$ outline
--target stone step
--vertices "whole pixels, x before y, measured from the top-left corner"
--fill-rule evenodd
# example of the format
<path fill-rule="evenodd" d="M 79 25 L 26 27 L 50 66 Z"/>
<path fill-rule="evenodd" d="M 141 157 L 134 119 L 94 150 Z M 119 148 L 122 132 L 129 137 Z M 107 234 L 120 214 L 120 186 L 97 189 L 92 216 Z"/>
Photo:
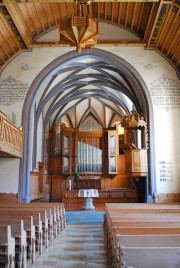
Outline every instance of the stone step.
<path fill-rule="evenodd" d="M 34 265 L 31 265 L 26 268 L 33 268 L 35 267 L 40 268 L 45 267 L 50 268 L 54 267 L 69 268 L 108 268 L 107 261 L 107 256 L 105 246 L 104 237 L 104 233 L 103 224 L 98 224 L 94 225 L 90 224 L 73 224 L 67 223 L 67 227 L 60 233 L 57 238 L 53 240 L 53 243 L 49 243 L 49 247 L 43 251 L 42 255 L 37 257 Z"/>

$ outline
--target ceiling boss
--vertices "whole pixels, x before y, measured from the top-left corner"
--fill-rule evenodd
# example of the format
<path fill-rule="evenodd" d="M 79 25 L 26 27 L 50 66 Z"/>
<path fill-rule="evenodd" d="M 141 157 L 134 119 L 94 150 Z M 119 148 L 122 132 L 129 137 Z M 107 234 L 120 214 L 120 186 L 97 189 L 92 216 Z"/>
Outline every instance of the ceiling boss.
<path fill-rule="evenodd" d="M 79 1 L 80 0 L 76 1 L 75 2 L 77 6 L 77 16 L 73 15 L 69 18 L 61 19 L 59 26 L 60 38 L 60 43 L 68 42 L 71 46 L 75 45 L 76 47 L 76 51 L 79 52 L 81 51 L 81 48 L 92 48 L 97 42 L 97 36 L 99 33 L 99 26 L 98 22 L 95 22 L 89 18 L 89 15 L 84 16 L 84 6 L 90 5 L 90 1 L 83 0 Z"/>

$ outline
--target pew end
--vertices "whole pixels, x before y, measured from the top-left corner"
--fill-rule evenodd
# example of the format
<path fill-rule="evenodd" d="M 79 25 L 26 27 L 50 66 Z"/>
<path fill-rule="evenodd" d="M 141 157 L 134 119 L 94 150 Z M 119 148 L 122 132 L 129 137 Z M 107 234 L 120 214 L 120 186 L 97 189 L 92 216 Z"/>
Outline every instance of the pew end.
<path fill-rule="evenodd" d="M 12 267 L 14 266 L 15 256 L 15 238 L 12 237 L 11 230 L 11 226 L 9 225 L 5 227 L 0 227 L 0 239 L 1 243 L 0 244 L 0 264 L 3 264 L 5 268 L 6 267 Z"/>
<path fill-rule="evenodd" d="M 180 247 L 144 247 L 146 246 L 138 247 L 131 247 L 121 246 L 119 249 L 119 254 L 120 258 L 118 267 L 116 268 L 126 268 L 124 267 L 131 268 L 171 268 L 169 267 L 174 268 L 180 267 Z"/>

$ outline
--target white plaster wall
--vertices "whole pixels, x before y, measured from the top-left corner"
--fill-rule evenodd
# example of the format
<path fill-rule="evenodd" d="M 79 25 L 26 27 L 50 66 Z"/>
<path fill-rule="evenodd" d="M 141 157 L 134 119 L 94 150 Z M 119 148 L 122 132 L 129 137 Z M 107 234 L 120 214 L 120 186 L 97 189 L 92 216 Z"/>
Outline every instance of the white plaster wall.
<path fill-rule="evenodd" d="M 179 121 L 180 113 L 180 107 L 163 108 L 156 105 L 151 93 L 153 84 L 160 80 L 161 76 L 165 76 L 170 82 L 173 81 L 180 87 L 180 83 L 172 66 L 160 55 L 156 52 L 151 50 L 146 50 L 142 47 L 101 47 L 102 50 L 108 51 L 124 59 L 134 67 L 146 83 L 148 89 L 147 96 L 149 100 L 153 102 L 151 113 L 151 122 L 152 124 L 154 119 L 155 149 L 156 155 L 154 155 L 154 162 L 152 163 L 155 174 L 153 178 L 157 192 L 180 192 L 180 171 L 179 158 L 180 144 L 178 134 L 180 131 L 180 125 Z M 24 52 L 13 60 L 4 70 L 1 76 L 1 80 L 6 78 L 10 74 L 16 79 L 29 84 L 29 87 L 33 80 L 44 67 L 56 58 L 75 49 L 73 48 L 37 48 L 32 50 L 32 52 Z M 7 168 L 9 165 L 9 161 L 14 164 L 13 160 L 6 160 L 1 163 L 1 173 L 7 173 L 6 177 L 13 180 L 17 191 L 18 179 L 18 167 L 11 169 Z M 16 111 L 17 123 L 19 127 L 21 120 L 21 110 L 23 106 L 23 103 L 20 103 L 7 106 L 0 105 L 0 109 L 11 116 L 12 112 Z M 171 169 L 172 181 L 160 181 L 160 168 L 161 170 L 160 161 L 165 161 L 167 165 L 171 164 Z M 1 178 L 4 190 L 6 189 L 7 183 Z M 39 158 L 39 152 L 38 154 L 38 160 Z"/>
<path fill-rule="evenodd" d="M 131 41 L 139 41 L 140 39 L 140 38 L 126 30 L 117 26 L 113 25 L 107 23 L 99 22 L 99 34 L 97 38 L 98 41 L 124 41 L 122 40 Z M 59 42 L 60 39 L 59 28 L 58 28 L 49 32 L 38 39 L 37 38 L 37 42 Z"/>
<path fill-rule="evenodd" d="M 152 166 L 155 176 L 152 175 L 154 181 L 155 191 L 159 193 L 162 192 L 166 193 L 173 192 L 180 192 L 180 154 L 179 156 L 180 148 L 180 142 L 179 138 L 180 126 L 180 82 L 173 67 L 168 62 L 168 61 L 155 51 L 151 50 L 146 50 L 142 47 L 117 47 L 115 48 L 101 47 L 105 50 L 115 54 L 126 60 L 128 62 L 137 70 L 147 85 L 149 95 L 148 99 L 152 101 L 153 109 L 151 112 L 152 117 L 151 119 L 154 123 L 155 154 L 153 159 Z M 179 93 L 176 99 L 179 104 L 174 106 L 168 105 L 158 107 L 155 99 L 151 93 L 153 86 L 159 82 L 159 88 L 168 87 L 168 91 L 171 92 L 171 84 L 176 84 L 176 89 Z M 160 85 L 163 80 L 165 81 L 163 86 Z M 167 180 L 162 181 L 163 178 Z M 164 164 L 161 162 L 164 161 Z"/>
<path fill-rule="evenodd" d="M 19 179 L 18 181 L 19 175 L 19 159 L 7 159 L 9 158 L 4 159 L 0 158 L 0 193 L 18 193 L 18 187 Z"/>
<path fill-rule="evenodd" d="M 173 110 L 167 111 L 169 110 L 156 109 L 155 116 L 155 133 L 156 163 L 155 161 L 156 178 L 157 192 L 160 193 L 160 192 L 165 193 L 172 192 L 176 193 L 180 192 L 180 154 L 179 156 L 180 148 L 179 134 L 180 128 L 180 109 Z M 166 169 L 166 174 L 164 173 Z"/>

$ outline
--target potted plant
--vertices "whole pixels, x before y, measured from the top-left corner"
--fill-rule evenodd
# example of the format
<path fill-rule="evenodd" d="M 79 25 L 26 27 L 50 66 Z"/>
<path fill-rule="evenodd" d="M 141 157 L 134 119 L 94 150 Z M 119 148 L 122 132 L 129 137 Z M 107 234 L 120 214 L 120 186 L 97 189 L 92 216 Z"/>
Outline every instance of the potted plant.
<path fill-rule="evenodd" d="M 77 189 L 78 187 L 78 180 L 80 175 L 79 172 L 75 172 L 74 177 L 73 189 Z"/>

